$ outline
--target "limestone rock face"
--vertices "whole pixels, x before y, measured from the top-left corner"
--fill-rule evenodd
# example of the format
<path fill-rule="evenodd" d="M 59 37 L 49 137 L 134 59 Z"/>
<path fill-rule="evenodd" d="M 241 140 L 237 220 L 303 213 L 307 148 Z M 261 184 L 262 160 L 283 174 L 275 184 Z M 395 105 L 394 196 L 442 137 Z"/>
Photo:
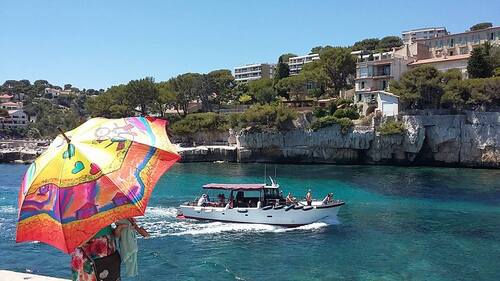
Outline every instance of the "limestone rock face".
<path fill-rule="evenodd" d="M 491 113 L 471 112 L 467 114 L 462 127 L 460 136 L 461 144 L 459 153 L 460 163 L 466 166 L 495 167 L 500 167 L 500 113 Z"/>
<path fill-rule="evenodd" d="M 227 146 L 197 146 L 199 147 L 182 148 L 178 150 L 179 154 L 181 158 L 180 162 L 211 162 L 215 161 L 236 162 L 236 148 Z"/>
<path fill-rule="evenodd" d="M 500 167 L 500 113 L 492 112 L 469 112 L 464 115 L 403 116 L 401 120 L 405 124 L 406 132 L 401 135 L 380 136 L 372 128 L 352 129 L 345 133 L 342 132 L 340 126 L 336 125 L 316 131 L 301 129 L 284 132 L 267 132 L 253 133 L 241 132 L 236 137 L 238 149 L 237 156 L 238 161 L 243 162 L 258 161 L 319 163 L 394 164 L 412 164 L 487 167 Z"/>

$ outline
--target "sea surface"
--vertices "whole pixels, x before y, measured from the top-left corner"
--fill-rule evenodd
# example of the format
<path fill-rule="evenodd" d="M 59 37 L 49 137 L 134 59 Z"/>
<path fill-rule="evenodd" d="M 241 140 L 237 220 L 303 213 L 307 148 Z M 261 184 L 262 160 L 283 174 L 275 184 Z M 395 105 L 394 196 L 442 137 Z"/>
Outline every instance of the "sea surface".
<path fill-rule="evenodd" d="M 213 182 L 242 183 L 263 182 L 264 164 L 232 164 L 186 163 L 175 165 L 161 180 L 154 192 L 145 217 L 140 219 L 141 223 L 153 236 L 149 239 L 139 239 L 139 266 L 140 276 L 134 280 L 487 280 L 500 281 L 500 170 L 415 167 L 312 165 L 277 165 L 276 169 L 278 182 L 285 191 L 300 195 L 310 188 L 316 198 L 321 198 L 331 190 L 336 198 L 345 200 L 347 204 L 340 209 L 337 223 L 316 223 L 296 228 L 284 228 L 274 226 L 176 220 L 176 206 L 199 195 L 201 184 Z M 0 269 L 70 278 L 69 257 L 55 249 L 41 243 L 15 244 L 15 228 L 17 212 L 17 198 L 20 181 L 28 166 L 22 165 L 0 165 Z M 268 174 L 274 174 L 274 166 L 268 165 Z"/>

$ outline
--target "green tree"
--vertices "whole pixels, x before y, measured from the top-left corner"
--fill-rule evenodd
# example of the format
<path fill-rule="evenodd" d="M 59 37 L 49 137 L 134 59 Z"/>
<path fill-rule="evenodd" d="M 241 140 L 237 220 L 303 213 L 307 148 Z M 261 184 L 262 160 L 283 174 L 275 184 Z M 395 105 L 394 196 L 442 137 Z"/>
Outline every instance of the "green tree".
<path fill-rule="evenodd" d="M 387 37 L 383 37 L 379 42 L 377 48 L 380 51 L 385 51 L 390 50 L 393 48 L 399 47 L 403 45 L 403 42 L 401 38 L 397 36 L 385 36 Z"/>
<path fill-rule="evenodd" d="M 310 63 L 304 65 L 299 75 L 303 78 L 307 86 L 308 85 L 313 87 L 308 87 L 308 94 L 312 97 L 318 99 L 325 94 L 330 82 L 329 78 L 324 70 L 323 64 L 322 64 L 321 60 L 317 60 Z"/>
<path fill-rule="evenodd" d="M 488 55 L 488 47 L 482 46 L 474 48 L 469 59 L 467 67 L 468 73 L 470 78 L 485 78 L 493 76 L 493 71 L 494 69 L 492 64 L 489 60 Z"/>
<path fill-rule="evenodd" d="M 150 113 L 150 109 L 152 108 L 154 103 L 158 97 L 158 90 L 152 77 L 147 77 L 142 79 L 130 81 L 125 87 L 125 92 L 127 93 L 126 98 L 127 99 L 126 103 L 132 106 L 140 112 L 142 116 L 146 116 Z"/>
<path fill-rule="evenodd" d="M 118 118 L 126 117 L 134 115 L 136 105 L 130 101 L 128 97 L 129 95 L 126 90 L 126 85 L 118 85 L 111 87 L 102 94 L 97 96 L 89 97 L 85 104 L 85 109 L 91 116 L 95 117 Z"/>
<path fill-rule="evenodd" d="M 299 97 L 301 94 L 306 92 L 306 81 L 304 76 L 299 74 L 281 79 L 275 86 L 278 92 L 285 93 L 288 98 L 295 97 L 295 101 L 300 99 Z"/>
<path fill-rule="evenodd" d="M 174 90 L 174 86 L 171 79 L 170 81 L 161 82 L 157 84 L 158 92 L 158 97 L 155 104 L 156 109 L 155 110 L 159 113 L 161 117 L 165 117 L 165 113 L 167 109 L 171 108 L 175 108 L 176 102 L 176 94 Z"/>
<path fill-rule="evenodd" d="M 212 102 L 214 104 L 220 109 L 222 104 L 237 100 L 238 97 L 234 95 L 233 89 L 236 84 L 233 76 L 230 70 L 224 69 L 209 72 L 207 75 L 210 82 L 210 89 L 214 95 Z"/>
<path fill-rule="evenodd" d="M 327 46 L 317 46 L 312 48 L 310 54 L 320 54 L 321 56 L 321 53 L 329 49 L 335 48 L 329 45 L 325 45 Z"/>
<path fill-rule="evenodd" d="M 352 45 L 352 50 L 355 51 L 360 51 L 358 50 L 367 51 L 374 51 L 377 49 L 380 42 L 381 41 L 377 38 L 369 38 L 354 43 L 353 47 Z"/>
<path fill-rule="evenodd" d="M 481 22 L 483 23 L 479 23 L 474 25 L 470 27 L 470 31 L 475 31 L 484 29 L 493 27 L 493 24 L 490 22 Z"/>
<path fill-rule="evenodd" d="M 202 83 L 202 75 L 197 73 L 186 73 L 173 78 L 171 81 L 174 90 L 176 94 L 176 105 L 178 110 L 182 110 L 184 116 L 188 114 L 188 107 L 190 102 L 199 98 L 199 92 L 201 91 Z"/>
<path fill-rule="evenodd" d="M 248 94 L 252 96 L 254 100 L 262 104 L 269 103 L 275 100 L 277 96 L 275 91 L 273 87 L 273 81 L 268 78 L 264 78 L 248 82 Z"/>
<path fill-rule="evenodd" d="M 288 62 L 290 57 L 296 57 L 296 55 L 294 54 L 289 53 L 285 54 L 282 54 L 278 59 L 275 72 L 274 75 L 274 83 L 276 83 L 280 80 L 284 78 L 289 77 L 289 67 Z"/>
<path fill-rule="evenodd" d="M 392 92 L 399 96 L 403 108 L 419 109 L 428 108 L 439 108 L 440 100 L 444 92 L 439 71 L 433 67 L 429 66 L 421 66 L 410 70 L 403 74 L 399 81 L 391 81 L 390 86 Z"/>
<path fill-rule="evenodd" d="M 323 51 L 320 58 L 320 63 L 325 75 L 329 81 L 329 87 L 334 91 L 333 95 L 337 95 L 341 89 L 347 89 L 352 87 L 352 81 L 354 77 L 356 64 L 354 57 L 350 54 L 351 50 L 348 48 L 337 47 L 335 48 L 330 48 Z"/>

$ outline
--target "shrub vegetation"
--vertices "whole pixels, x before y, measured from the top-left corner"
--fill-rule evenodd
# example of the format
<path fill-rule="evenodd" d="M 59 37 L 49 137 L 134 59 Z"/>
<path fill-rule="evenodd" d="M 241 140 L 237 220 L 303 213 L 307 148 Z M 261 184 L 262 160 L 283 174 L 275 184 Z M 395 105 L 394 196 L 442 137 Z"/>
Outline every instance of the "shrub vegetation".
<path fill-rule="evenodd" d="M 314 131 L 337 124 L 341 126 L 341 130 L 343 133 L 347 133 L 348 129 L 354 125 L 351 119 L 345 117 L 343 118 L 338 118 L 334 116 L 329 115 L 324 117 L 319 118 L 312 122 L 310 128 Z"/>
<path fill-rule="evenodd" d="M 231 126 L 237 128 L 252 127 L 259 130 L 288 130 L 293 128 L 293 121 L 297 116 L 297 112 L 293 109 L 282 105 L 268 104 L 264 104 L 262 105 L 254 105 L 241 114 L 234 114 L 229 117 Z"/>
<path fill-rule="evenodd" d="M 406 130 L 404 123 L 403 123 L 399 121 L 389 121 L 385 123 L 384 123 L 379 127 L 378 132 L 382 135 L 390 135 L 403 134 Z"/>
<path fill-rule="evenodd" d="M 173 123 L 171 129 L 173 134 L 182 135 L 189 135 L 194 134 L 198 132 L 219 131 L 219 132 L 229 130 L 229 124 L 227 119 L 225 116 L 211 112 L 206 113 L 197 113 L 189 114 L 184 118 L 180 120 Z"/>

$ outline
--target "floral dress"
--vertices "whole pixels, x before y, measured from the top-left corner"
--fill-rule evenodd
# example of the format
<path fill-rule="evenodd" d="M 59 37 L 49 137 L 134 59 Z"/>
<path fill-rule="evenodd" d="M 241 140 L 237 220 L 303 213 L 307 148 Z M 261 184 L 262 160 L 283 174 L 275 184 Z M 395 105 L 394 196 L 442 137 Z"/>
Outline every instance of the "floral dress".
<path fill-rule="evenodd" d="M 113 254 L 116 249 L 112 228 L 109 226 L 100 231 L 91 239 L 86 243 L 71 253 L 71 259 L 72 281 L 97 281 L 91 261 L 86 257 L 88 256 L 93 259 L 107 256 Z M 81 252 L 85 251 L 86 256 Z"/>

